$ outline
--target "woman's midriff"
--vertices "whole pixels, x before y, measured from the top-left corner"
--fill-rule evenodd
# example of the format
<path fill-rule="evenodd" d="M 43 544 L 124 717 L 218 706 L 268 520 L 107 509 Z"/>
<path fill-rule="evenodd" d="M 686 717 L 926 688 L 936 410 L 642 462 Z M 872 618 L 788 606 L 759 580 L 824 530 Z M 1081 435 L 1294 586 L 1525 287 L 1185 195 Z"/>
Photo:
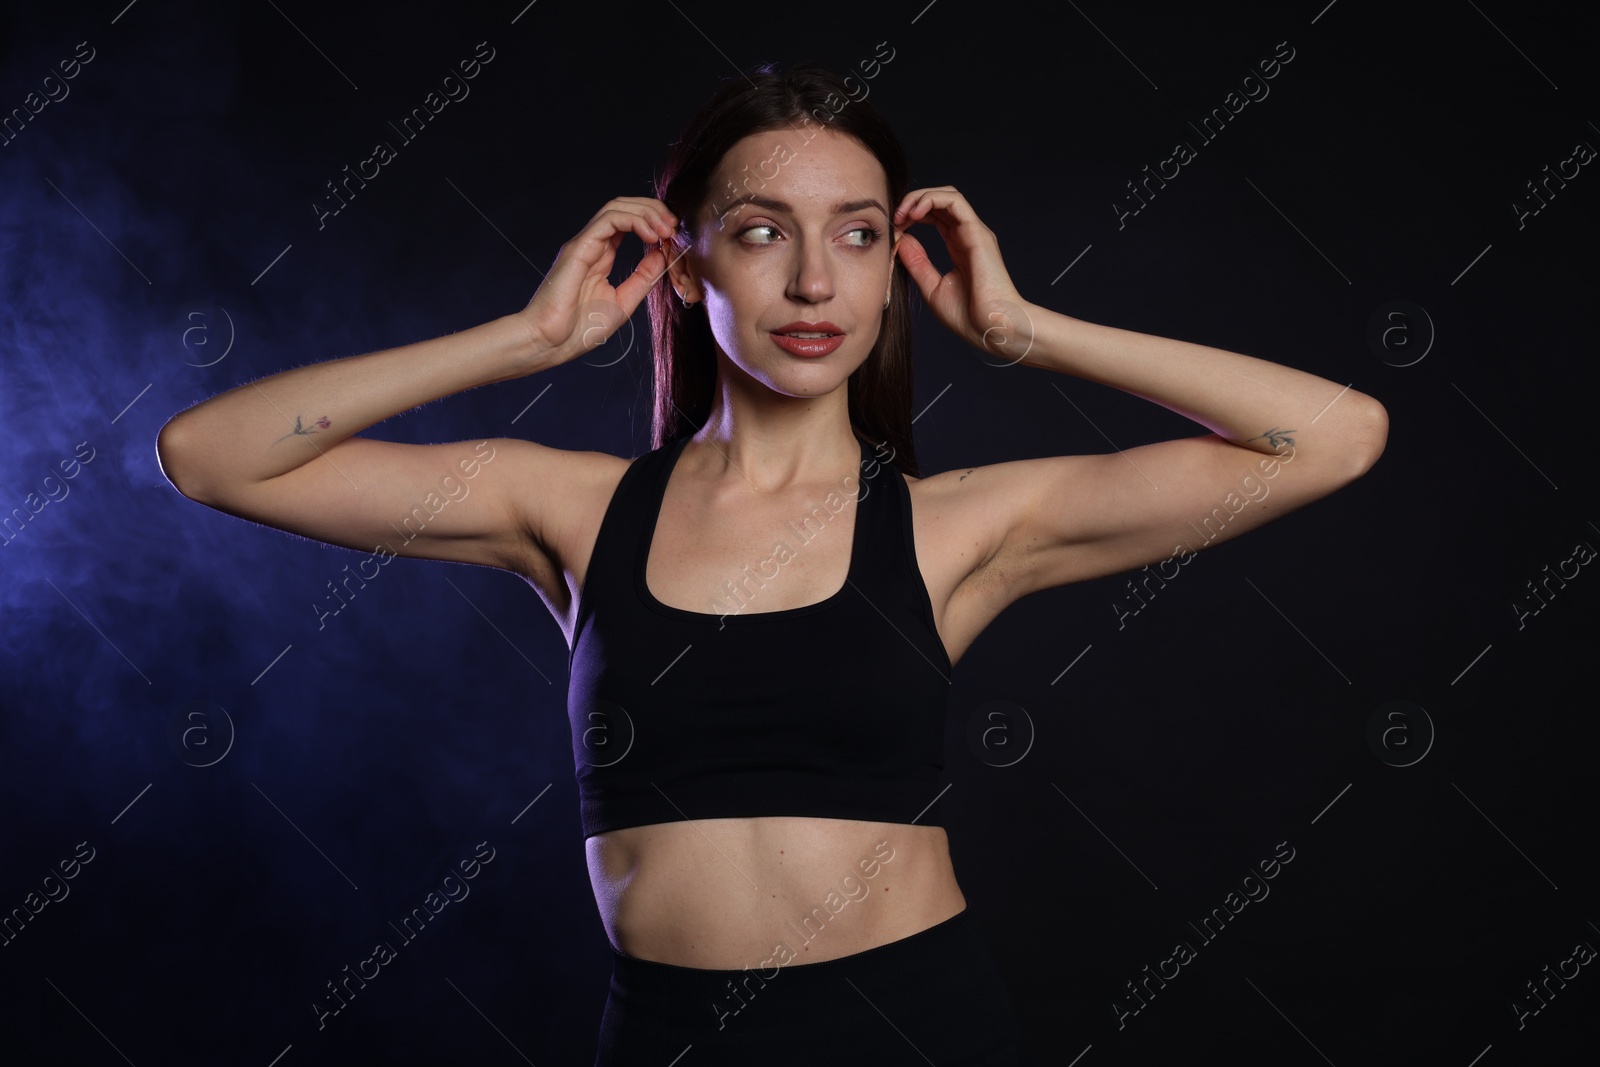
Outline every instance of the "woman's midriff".
<path fill-rule="evenodd" d="M 612 945 L 625 956 L 695 968 L 738 969 L 768 963 L 806 964 L 849 955 L 915 934 L 959 913 L 967 905 L 954 877 L 946 832 L 940 827 L 807 817 L 765 817 L 701 820 L 634 827 L 593 835 L 586 843 L 590 876 L 601 917 Z"/>

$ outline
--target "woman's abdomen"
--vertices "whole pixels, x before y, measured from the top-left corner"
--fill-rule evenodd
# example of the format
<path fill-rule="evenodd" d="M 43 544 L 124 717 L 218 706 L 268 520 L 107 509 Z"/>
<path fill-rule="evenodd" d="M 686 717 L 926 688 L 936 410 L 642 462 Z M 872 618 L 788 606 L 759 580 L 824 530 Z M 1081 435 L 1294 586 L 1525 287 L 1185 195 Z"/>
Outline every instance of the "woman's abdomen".
<path fill-rule="evenodd" d="M 802 964 L 845 956 L 917 933 L 960 912 L 966 903 L 955 879 L 944 830 L 938 827 L 802 817 L 765 817 L 702 820 L 633 827 L 592 836 L 587 842 L 588 865 L 597 904 L 612 945 L 624 955 L 687 967 L 730 969 L 759 965 Z"/>

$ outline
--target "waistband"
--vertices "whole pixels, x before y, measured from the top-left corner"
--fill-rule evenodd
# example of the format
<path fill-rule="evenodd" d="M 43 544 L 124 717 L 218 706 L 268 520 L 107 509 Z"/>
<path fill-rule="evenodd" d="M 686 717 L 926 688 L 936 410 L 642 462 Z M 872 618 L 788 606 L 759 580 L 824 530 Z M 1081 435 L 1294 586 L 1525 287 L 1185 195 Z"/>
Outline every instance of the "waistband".
<path fill-rule="evenodd" d="M 755 975 L 770 980 L 775 969 L 785 976 L 804 976 L 799 980 L 836 981 L 841 974 L 867 973 L 884 967 L 903 974 L 906 967 L 947 958 L 952 943 L 975 940 L 981 936 L 969 906 L 964 906 L 960 912 L 927 928 L 902 938 L 853 953 L 820 961 L 805 962 L 803 946 L 808 942 L 797 937 L 780 940 L 794 951 L 789 963 L 756 964 L 736 969 L 718 969 L 689 967 L 625 955 L 612 946 L 613 973 L 622 978 L 633 977 L 656 984 L 674 982 L 690 985 L 717 984 L 742 976 Z M 826 938 L 825 928 L 811 940 Z"/>
<path fill-rule="evenodd" d="M 908 1044 L 934 1063 L 1014 1067 L 1022 1063 L 1020 1030 L 1004 984 L 969 907 L 915 934 L 851 954 L 811 963 L 794 962 L 735 970 L 694 968 L 626 956 L 613 948 L 614 967 L 602 1022 L 599 1065 L 668 1062 L 693 1046 L 695 1062 L 705 1065 L 764 1063 L 771 1065 L 815 1064 L 817 1047 L 849 1048 L 857 1059 L 907 1063 Z M 804 956 L 798 941 L 791 944 L 795 956 Z M 827 937 L 825 927 L 813 940 Z"/>

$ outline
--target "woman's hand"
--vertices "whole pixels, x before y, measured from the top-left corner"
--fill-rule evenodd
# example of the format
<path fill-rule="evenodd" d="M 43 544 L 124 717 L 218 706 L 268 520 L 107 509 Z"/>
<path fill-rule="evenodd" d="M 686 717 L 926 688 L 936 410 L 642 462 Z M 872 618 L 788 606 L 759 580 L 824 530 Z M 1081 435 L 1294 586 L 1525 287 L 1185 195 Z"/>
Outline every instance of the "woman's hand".
<path fill-rule="evenodd" d="M 667 257 L 660 243 L 674 234 L 678 220 L 657 198 L 621 197 L 609 201 L 578 234 L 562 246 L 554 265 L 526 308 L 518 313 L 526 327 L 540 369 L 561 364 L 603 344 L 632 314 L 641 301 L 666 270 Z M 629 232 L 638 236 L 648 251 L 632 275 L 614 288 L 608 280 L 620 243 Z"/>
<path fill-rule="evenodd" d="M 964 196 L 950 186 L 913 190 L 904 197 L 892 220 L 900 234 L 895 251 L 941 323 L 974 346 L 1013 361 L 1020 360 L 1032 343 L 1032 326 L 1025 303 L 1011 281 L 1000 256 L 996 235 L 981 222 Z M 931 221 L 942 237 L 953 263 L 951 272 L 941 275 L 918 240 L 905 232 L 912 224 Z"/>

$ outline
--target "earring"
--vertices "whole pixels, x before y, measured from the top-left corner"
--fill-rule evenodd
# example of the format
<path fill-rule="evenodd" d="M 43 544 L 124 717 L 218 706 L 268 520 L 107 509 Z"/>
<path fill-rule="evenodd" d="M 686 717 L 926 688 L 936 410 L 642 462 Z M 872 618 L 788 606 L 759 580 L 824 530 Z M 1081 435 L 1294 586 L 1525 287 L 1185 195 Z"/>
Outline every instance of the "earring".
<path fill-rule="evenodd" d="M 691 307 L 694 302 L 689 300 L 686 295 L 680 295 L 680 299 L 684 308 L 687 309 Z"/>

